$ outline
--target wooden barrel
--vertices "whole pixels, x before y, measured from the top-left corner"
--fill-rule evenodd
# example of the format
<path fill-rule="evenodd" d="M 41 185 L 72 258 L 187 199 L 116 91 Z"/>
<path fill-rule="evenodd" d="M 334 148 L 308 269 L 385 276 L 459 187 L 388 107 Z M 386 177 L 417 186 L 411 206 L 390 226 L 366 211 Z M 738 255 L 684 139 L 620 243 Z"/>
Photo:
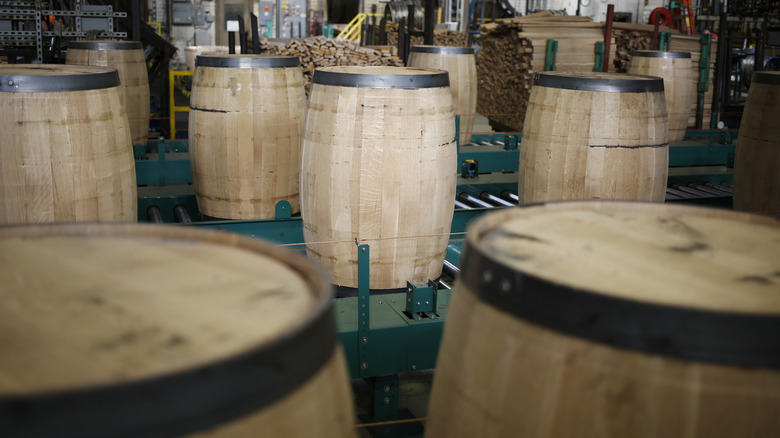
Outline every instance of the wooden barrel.
<path fill-rule="evenodd" d="M 780 217 L 780 72 L 756 72 L 753 77 L 744 110 L 740 127 L 735 159 L 734 178 L 734 209 L 755 212 L 769 212 Z"/>
<path fill-rule="evenodd" d="M 253 239 L 203 230 L 132 224 L 70 224 L 0 227 L 0 277 L 4 286 L 0 290 L 0 331 L 3 335 L 0 358 L 0 428 L 6 436 L 47 436 L 70 437 L 99 436 L 185 436 L 354 437 L 352 396 L 343 354 L 336 341 L 332 290 L 322 273 L 303 257 Z"/>
<path fill-rule="evenodd" d="M 448 71 L 453 100 L 453 106 L 455 114 L 460 116 L 459 138 L 461 144 L 470 144 L 477 104 L 477 90 L 478 86 L 477 79 L 476 62 L 473 48 L 428 46 L 412 46 L 409 54 L 408 66 L 443 70 Z"/>
<path fill-rule="evenodd" d="M 0 108 L 4 108 L 0 123 L 2 142 L 0 157 L 0 224 L 85 221 L 137 221 L 136 177 L 130 133 L 117 72 L 114 68 L 67 65 L 31 65 L 9 64 L 0 66 Z"/>
<path fill-rule="evenodd" d="M 521 204 L 553 200 L 588 199 L 616 199 L 653 201 L 664 202 L 668 168 L 668 132 L 663 83 L 661 78 L 611 73 L 546 72 L 535 74 L 525 118 L 523 135 L 520 150 L 519 181 L 519 197 Z"/>
<path fill-rule="evenodd" d="M 146 145 L 149 132 L 150 106 L 150 91 L 144 49 L 140 42 L 134 41 L 74 41 L 69 43 L 66 58 L 66 64 L 90 65 L 112 67 L 118 70 L 125 97 L 125 103 L 129 120 L 133 144 L 141 144 Z"/>
<path fill-rule="evenodd" d="M 633 52 L 627 69 L 627 73 L 661 77 L 664 83 L 669 132 L 669 141 L 679 141 L 684 138 L 691 109 L 696 99 L 696 82 L 692 76 L 691 54 L 686 52 L 676 52 L 642 50 Z"/>
<path fill-rule="evenodd" d="M 383 67 L 330 67 L 315 70 L 304 133 L 301 184 L 301 212 L 308 255 L 327 268 L 336 284 L 349 287 L 357 287 L 358 273 L 356 240 L 370 245 L 370 287 L 374 289 L 404 288 L 407 281 L 420 285 L 440 276 L 453 215 L 457 165 L 453 108 L 447 71 L 413 68 Z"/>
<path fill-rule="evenodd" d="M 283 200 L 289 201 L 293 214 L 299 211 L 300 144 L 305 114 L 305 97 L 302 72 L 298 58 L 288 56 L 239 55 L 204 55 L 197 58 L 190 102 L 189 128 L 191 165 L 198 207 L 202 213 L 212 217 L 228 219 L 268 219 L 274 217 L 276 204 Z"/>
<path fill-rule="evenodd" d="M 632 202 L 594 201 L 559 203 L 523 208 L 512 208 L 480 218 L 469 229 L 436 368 L 426 428 L 428 437 L 697 437 L 776 436 L 780 428 L 780 321 L 780 222 L 766 217 L 722 210 Z"/>

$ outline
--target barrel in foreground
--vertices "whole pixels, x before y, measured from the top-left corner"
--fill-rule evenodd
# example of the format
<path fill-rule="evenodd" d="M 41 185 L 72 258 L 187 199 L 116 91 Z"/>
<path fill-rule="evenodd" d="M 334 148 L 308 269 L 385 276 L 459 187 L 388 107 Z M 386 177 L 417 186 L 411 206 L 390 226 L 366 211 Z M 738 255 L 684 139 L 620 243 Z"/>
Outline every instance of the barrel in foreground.
<path fill-rule="evenodd" d="M 652 204 L 591 201 L 548 204 L 487 214 L 470 227 L 440 352 L 429 409 L 428 437 L 570 436 L 599 437 L 655 436 L 673 437 L 772 436 L 780 427 L 780 352 L 777 336 L 780 331 L 780 260 L 776 257 L 780 241 L 780 222 L 770 218 L 721 210 Z"/>
<path fill-rule="evenodd" d="M 332 290 L 322 273 L 302 257 L 250 238 L 194 229 L 133 225 L 82 224 L 0 227 L 0 301 L 13 304 L 0 310 L 0 332 L 5 333 L 0 362 L 0 429 L 7 436 L 258 436 L 354 437 L 351 393 L 342 352 L 336 343 Z"/>

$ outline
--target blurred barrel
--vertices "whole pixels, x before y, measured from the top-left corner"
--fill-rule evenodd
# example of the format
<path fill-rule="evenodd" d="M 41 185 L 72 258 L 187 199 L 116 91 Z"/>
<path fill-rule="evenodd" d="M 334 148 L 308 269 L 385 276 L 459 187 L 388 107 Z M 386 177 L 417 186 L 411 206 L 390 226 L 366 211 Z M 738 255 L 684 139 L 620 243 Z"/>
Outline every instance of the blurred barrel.
<path fill-rule="evenodd" d="M 554 203 L 520 209 L 512 208 L 484 215 L 469 227 L 434 378 L 426 428 L 428 437 L 657 437 L 774 436 L 780 428 L 780 293 L 779 222 L 770 218 L 723 210 L 633 202 L 595 201 Z"/>
<path fill-rule="evenodd" d="M 336 341 L 332 291 L 321 272 L 303 257 L 254 239 L 191 228 L 110 224 L 70 224 L 0 227 L 0 260 L 0 279 L 5 279 L 0 294 L 0 327 L 4 341 L 0 358 L 0 427 L 6 436 L 46 436 L 69 437 L 102 436 L 193 436 L 354 437 L 352 396 L 343 354 Z"/>
<path fill-rule="evenodd" d="M 744 110 L 740 127 L 736 152 L 734 174 L 734 209 L 753 212 L 769 212 L 780 217 L 780 72 L 756 72 L 753 77 Z"/>
<path fill-rule="evenodd" d="M 460 144 L 470 144 L 477 102 L 477 78 L 476 63 L 473 48 L 426 46 L 411 46 L 408 66 L 443 70 L 448 71 L 453 100 L 453 106 L 455 114 L 460 116 Z"/>
<path fill-rule="evenodd" d="M 696 94 L 696 82 L 692 79 L 691 60 L 691 54 L 686 52 L 669 52 L 661 51 L 641 50 L 633 52 L 627 69 L 627 73 L 661 77 L 664 83 L 669 129 L 669 141 L 679 141 L 684 138 L 691 109 L 695 102 Z"/>
<path fill-rule="evenodd" d="M 112 68 L 70 65 L 36 65 L 0 64 L 0 108 L 4 108 L 0 122 L 1 143 L 0 158 L 0 224 L 87 221 L 137 221 L 136 178 L 130 132 L 117 71 Z"/>
<path fill-rule="evenodd" d="M 136 41 L 74 41 L 69 43 L 66 59 L 67 64 L 90 65 L 112 67 L 118 70 L 121 83 L 125 96 L 125 104 L 129 120 L 133 144 L 146 144 L 149 131 L 150 105 L 150 92 L 145 55 L 142 44 Z"/>
<path fill-rule="evenodd" d="M 327 268 L 336 284 L 357 288 L 358 276 L 356 240 L 370 244 L 370 287 L 374 289 L 405 288 L 407 280 L 417 285 L 440 276 L 454 209 L 457 154 L 454 139 L 454 118 L 448 76 L 445 71 L 391 67 L 330 67 L 315 70 L 304 134 L 301 185 L 301 210 L 308 255 Z"/>
<path fill-rule="evenodd" d="M 305 114 L 305 97 L 302 73 L 298 57 L 251 55 L 204 55 L 197 58 L 190 102 L 189 130 L 191 167 L 199 211 L 208 216 L 227 219 L 268 219 L 274 217 L 276 203 L 283 200 L 290 202 L 293 214 L 299 211 L 299 187 L 301 138 Z"/>
<path fill-rule="evenodd" d="M 519 187 L 518 195 L 521 203 L 555 200 L 590 199 L 611 199 L 642 200 L 663 202 L 668 172 L 668 131 L 663 79 L 655 77 L 608 73 L 546 72 L 535 74 L 525 118 L 523 138 L 520 146 Z"/>

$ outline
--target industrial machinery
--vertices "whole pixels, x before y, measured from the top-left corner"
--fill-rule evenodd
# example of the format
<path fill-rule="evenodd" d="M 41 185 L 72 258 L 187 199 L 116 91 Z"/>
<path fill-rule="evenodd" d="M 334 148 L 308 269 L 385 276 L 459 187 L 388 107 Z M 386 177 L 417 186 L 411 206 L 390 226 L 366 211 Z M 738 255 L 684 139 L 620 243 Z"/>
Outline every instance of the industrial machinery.
<path fill-rule="evenodd" d="M 351 377 L 368 379 L 373 386 L 373 416 L 398 419 L 409 418 L 411 413 L 398 410 L 398 373 L 434 368 L 454 280 L 457 275 L 463 241 L 468 224 L 476 217 L 491 210 L 516 206 L 520 134 L 483 134 L 473 136 L 471 145 L 459 145 L 457 198 L 442 278 L 431 280 L 427 285 L 408 285 L 407 289 L 388 294 L 373 294 L 368 288 L 370 244 L 356 243 L 361 284 L 355 297 L 336 299 L 338 337 L 344 347 Z M 187 142 L 182 140 L 152 142 L 145 148 L 136 145 L 136 163 L 139 200 L 139 221 L 177 222 L 182 225 L 218 229 L 264 239 L 304 252 L 301 218 L 290 216 L 290 206 L 285 200 L 277 204 L 276 218 L 271 220 L 200 222 L 191 182 Z M 733 160 L 737 131 L 690 132 L 685 141 L 671 144 L 667 202 L 679 202 L 731 208 Z"/>

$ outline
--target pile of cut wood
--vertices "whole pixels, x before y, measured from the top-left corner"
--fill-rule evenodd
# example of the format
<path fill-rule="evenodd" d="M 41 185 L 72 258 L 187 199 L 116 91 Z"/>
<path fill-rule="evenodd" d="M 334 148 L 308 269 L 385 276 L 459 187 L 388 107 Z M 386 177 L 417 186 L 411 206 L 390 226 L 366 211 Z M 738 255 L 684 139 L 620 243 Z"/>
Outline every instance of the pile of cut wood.
<path fill-rule="evenodd" d="M 547 41 L 554 40 L 558 42 L 555 66 L 555 71 L 574 71 L 589 72 L 594 70 L 596 59 L 596 43 L 604 40 L 602 23 L 594 23 L 587 17 L 563 16 L 527 16 L 499 20 L 481 27 L 483 49 L 478 56 L 478 113 L 483 114 L 491 120 L 521 132 L 534 71 L 544 71 Z M 614 59 L 614 42 L 610 50 L 610 57 Z"/>
<path fill-rule="evenodd" d="M 358 44 L 346 40 L 325 38 L 320 36 L 302 39 L 295 39 L 284 45 L 269 44 L 265 39 L 260 46 L 263 53 L 268 54 L 299 57 L 304 74 L 307 96 L 311 87 L 310 83 L 313 70 L 318 67 L 339 66 L 404 66 L 401 59 L 393 55 L 389 49 L 377 49 L 362 47 Z"/>
<path fill-rule="evenodd" d="M 444 29 L 434 29 L 434 45 L 438 46 L 455 47 L 467 47 L 468 43 L 468 35 L 466 32 L 452 31 Z M 398 46 L 398 25 L 394 23 L 386 23 L 387 40 L 387 44 L 393 46 Z M 423 45 L 424 43 L 422 36 L 411 36 L 411 45 Z M 377 42 L 378 40 L 378 30 L 377 32 Z"/>
<path fill-rule="evenodd" d="M 613 63 L 617 72 L 623 73 L 627 72 L 627 66 L 632 54 L 634 50 L 651 50 L 652 35 L 645 33 L 618 29 L 614 31 L 616 46 L 616 55 Z"/>

